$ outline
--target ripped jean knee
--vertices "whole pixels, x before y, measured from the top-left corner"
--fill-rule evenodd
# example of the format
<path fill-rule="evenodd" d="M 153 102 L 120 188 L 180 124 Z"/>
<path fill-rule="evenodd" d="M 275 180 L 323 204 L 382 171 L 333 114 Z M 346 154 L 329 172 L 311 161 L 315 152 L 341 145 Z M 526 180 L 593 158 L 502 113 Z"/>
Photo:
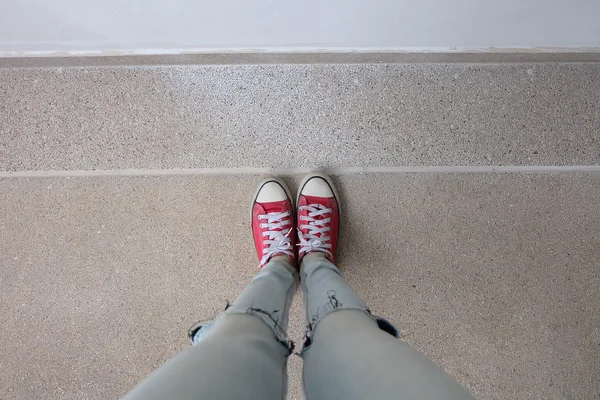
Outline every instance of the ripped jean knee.
<path fill-rule="evenodd" d="M 279 310 L 268 311 L 258 308 L 250 307 L 244 310 L 239 310 L 228 303 L 224 311 L 220 313 L 212 320 L 197 322 L 188 329 L 188 337 L 193 345 L 200 343 L 210 332 L 216 323 L 222 318 L 231 315 L 252 315 L 257 317 L 273 331 L 274 339 L 287 349 L 289 355 L 293 352 L 295 345 L 293 341 L 289 340 L 286 333 L 279 323 Z"/>
<path fill-rule="evenodd" d="M 301 355 L 311 346 L 315 329 L 319 322 L 320 322 L 330 313 L 338 311 L 350 310 L 363 312 L 376 322 L 379 329 L 391 335 L 396 338 L 399 338 L 399 332 L 395 325 L 383 318 L 376 316 L 371 313 L 370 309 L 366 307 L 362 308 L 350 307 L 341 307 L 341 306 L 329 310 L 319 317 L 308 323 L 306 328 L 305 339 L 301 352 Z"/>

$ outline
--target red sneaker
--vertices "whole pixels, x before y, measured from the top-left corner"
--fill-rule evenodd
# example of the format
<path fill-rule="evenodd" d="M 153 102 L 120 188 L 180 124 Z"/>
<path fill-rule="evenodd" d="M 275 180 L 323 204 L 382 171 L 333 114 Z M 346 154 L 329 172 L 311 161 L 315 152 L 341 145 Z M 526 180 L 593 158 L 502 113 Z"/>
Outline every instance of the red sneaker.
<path fill-rule="evenodd" d="M 314 173 L 306 177 L 300 185 L 297 202 L 298 245 L 299 249 L 298 254 L 299 260 L 306 254 L 313 252 L 322 252 L 334 264 L 339 232 L 339 222 L 340 216 L 337 192 L 330 178 L 324 174 Z"/>
<path fill-rule="evenodd" d="M 296 263 L 294 244 L 295 238 L 293 232 L 294 228 L 293 207 L 289 190 L 283 181 L 276 178 L 270 178 L 260 184 L 259 188 L 254 198 L 252 209 L 252 227 L 255 245 L 258 257 L 260 261 L 259 268 L 263 267 L 273 256 L 286 255 L 295 266 Z"/>

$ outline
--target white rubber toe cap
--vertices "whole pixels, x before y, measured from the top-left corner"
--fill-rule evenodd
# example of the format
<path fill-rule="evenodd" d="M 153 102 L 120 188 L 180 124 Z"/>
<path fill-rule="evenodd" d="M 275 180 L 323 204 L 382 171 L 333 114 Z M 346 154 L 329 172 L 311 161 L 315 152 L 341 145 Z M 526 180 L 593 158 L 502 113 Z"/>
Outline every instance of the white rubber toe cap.
<path fill-rule="evenodd" d="M 288 199 L 286 191 L 277 182 L 271 181 L 264 184 L 261 188 L 256 198 L 256 202 L 261 203 L 273 202 L 282 201 Z"/>
<path fill-rule="evenodd" d="M 314 177 L 307 181 L 301 191 L 301 195 L 313 196 L 320 197 L 330 198 L 335 196 L 329 185 L 326 180 L 318 176 Z"/>

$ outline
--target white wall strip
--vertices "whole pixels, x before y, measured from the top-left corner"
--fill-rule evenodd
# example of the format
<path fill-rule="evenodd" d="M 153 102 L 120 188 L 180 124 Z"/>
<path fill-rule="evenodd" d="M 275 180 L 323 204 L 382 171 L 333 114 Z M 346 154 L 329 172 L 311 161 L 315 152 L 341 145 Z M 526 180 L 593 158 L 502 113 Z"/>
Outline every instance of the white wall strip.
<path fill-rule="evenodd" d="M 0 178 L 34 178 L 57 177 L 100 177 L 123 176 L 172 176 L 195 175 L 263 175 L 267 174 L 280 175 L 295 175 L 304 174 L 314 171 L 321 171 L 334 175 L 375 173 L 379 174 L 420 173 L 557 173 L 600 172 L 600 164 L 590 166 L 411 166 L 389 167 L 349 167 L 327 168 L 207 168 L 177 169 L 142 169 L 108 170 L 23 171 L 0 171 Z"/>

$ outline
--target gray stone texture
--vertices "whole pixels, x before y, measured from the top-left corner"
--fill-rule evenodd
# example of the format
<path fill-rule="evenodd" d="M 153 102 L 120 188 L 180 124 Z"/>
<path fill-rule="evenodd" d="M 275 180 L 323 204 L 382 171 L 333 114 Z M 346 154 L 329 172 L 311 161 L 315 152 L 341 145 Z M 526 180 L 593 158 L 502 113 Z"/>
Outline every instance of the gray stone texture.
<path fill-rule="evenodd" d="M 596 165 L 600 164 L 600 63 L 376 64 L 252 65 L 20 68 L 0 68 L 0 170 L 89 170 L 224 167 L 272 167 L 276 168 L 374 166 L 473 165 Z"/>
<path fill-rule="evenodd" d="M 349 175 L 334 177 L 340 189 L 344 210 L 339 260 L 341 270 L 375 312 L 397 323 L 405 340 L 432 358 L 482 399 L 590 399 L 599 397 L 600 295 L 600 174 L 431 174 Z M 249 224 L 249 203 L 259 176 L 140 177 L 0 179 L 0 317 L 3 327 L 0 343 L 0 390 L 2 399 L 107 399 L 120 397 L 157 366 L 187 346 L 185 331 L 195 320 L 211 318 L 249 282 L 257 268 Z M 292 308 L 290 337 L 301 344 L 304 322 L 299 296 Z M 290 399 L 300 399 L 300 360 L 294 355 L 290 365 Z M 82 136 L 74 141 L 71 154 L 87 149 L 99 166 L 108 161 L 108 155 L 94 152 L 93 143 Z M 141 116 L 145 107 L 156 113 L 161 103 L 140 102 L 140 96 L 124 114 Z M 115 71 L 91 72 L 89 85 L 98 77 L 97 91 L 108 90 L 101 82 Z M 57 167 L 73 167 L 34 155 L 17 168 L 41 167 L 27 163 L 34 159 Z M 157 71 L 129 70 L 133 81 L 156 75 Z M 106 116 L 106 132 L 129 122 Z M 103 115 L 101 109 L 86 109 L 83 99 L 73 112 Z M 51 140 L 63 138 L 76 127 L 64 118 L 68 127 L 60 136 L 56 130 Z M 126 161 L 117 156 L 124 148 L 114 148 L 112 167 Z M 26 135 L 13 139 L 37 149 Z M 169 116 L 159 124 L 175 123 Z M 146 160 L 142 151 L 134 162 Z M 73 158 L 75 164 L 92 160 Z M 177 69 L 184 74 L 199 70 Z M 297 186 L 299 176 L 288 181 Z M 140 148 L 161 151 L 159 146 Z M 148 84 L 139 90 L 153 91 Z M 514 141 L 526 140 L 516 134 Z"/>

